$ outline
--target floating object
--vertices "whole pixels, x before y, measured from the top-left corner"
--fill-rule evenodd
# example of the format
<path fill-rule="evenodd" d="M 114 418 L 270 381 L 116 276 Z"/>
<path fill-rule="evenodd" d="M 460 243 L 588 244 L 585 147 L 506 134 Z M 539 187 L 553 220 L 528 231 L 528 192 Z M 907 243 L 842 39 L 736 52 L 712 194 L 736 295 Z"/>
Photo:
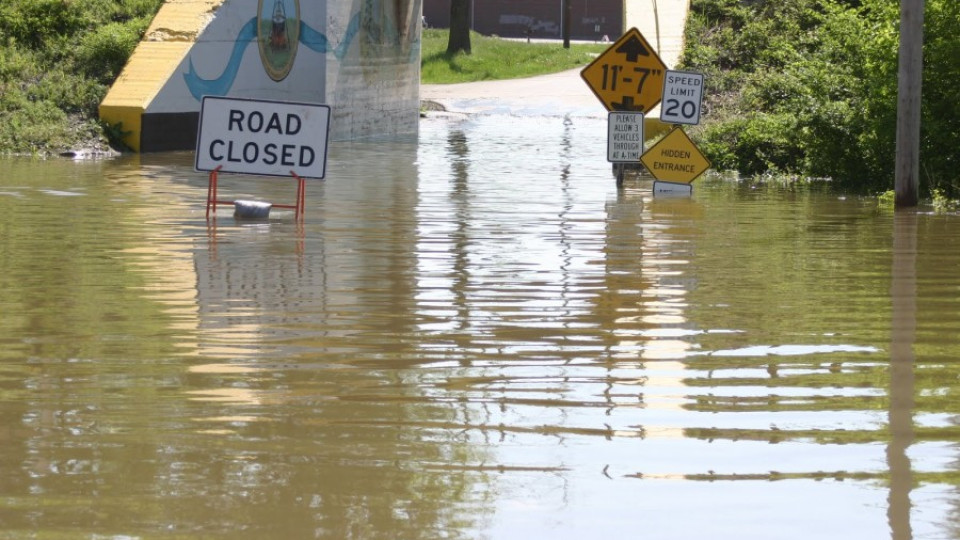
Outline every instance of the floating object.
<path fill-rule="evenodd" d="M 234 217 L 240 219 L 268 219 L 270 211 L 273 205 L 267 202 L 243 200 L 235 200 L 233 202 L 235 209 Z"/>
<path fill-rule="evenodd" d="M 303 219 L 305 208 L 305 179 L 294 171 L 290 171 L 291 176 L 297 180 L 297 187 L 296 200 L 294 204 L 278 204 L 238 200 L 219 200 L 218 195 L 218 178 L 221 166 L 217 166 L 209 175 L 206 209 L 206 218 L 209 219 L 212 210 L 215 218 L 217 205 L 233 205 L 235 209 L 235 217 L 250 219 L 261 219 L 268 218 L 271 207 L 290 209 L 294 210 L 294 218 L 299 221 Z"/>

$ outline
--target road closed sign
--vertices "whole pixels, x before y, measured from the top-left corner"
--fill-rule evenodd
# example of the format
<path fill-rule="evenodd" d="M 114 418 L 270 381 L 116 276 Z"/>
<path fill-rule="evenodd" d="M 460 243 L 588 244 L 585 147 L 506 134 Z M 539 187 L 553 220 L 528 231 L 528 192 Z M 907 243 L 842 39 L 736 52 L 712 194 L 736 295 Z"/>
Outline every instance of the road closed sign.
<path fill-rule="evenodd" d="M 330 107 L 326 105 L 204 96 L 202 103 L 199 130 L 197 141 L 195 168 L 199 171 L 212 171 L 218 169 L 222 172 L 245 174 L 289 177 L 292 171 L 304 178 L 325 178 L 330 117 Z"/>

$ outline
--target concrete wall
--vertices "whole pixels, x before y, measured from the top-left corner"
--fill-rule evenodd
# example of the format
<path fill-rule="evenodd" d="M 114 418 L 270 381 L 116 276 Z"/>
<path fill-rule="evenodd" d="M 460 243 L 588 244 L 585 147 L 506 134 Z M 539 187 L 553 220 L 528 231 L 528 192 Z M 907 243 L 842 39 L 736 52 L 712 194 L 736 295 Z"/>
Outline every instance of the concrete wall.
<path fill-rule="evenodd" d="M 329 104 L 332 108 L 331 137 L 336 140 L 416 134 L 419 106 L 421 0 L 167 0 L 155 18 L 144 39 L 100 107 L 101 117 L 111 123 L 122 122 L 129 146 L 139 151 L 194 149 L 201 101 L 204 95 Z"/>

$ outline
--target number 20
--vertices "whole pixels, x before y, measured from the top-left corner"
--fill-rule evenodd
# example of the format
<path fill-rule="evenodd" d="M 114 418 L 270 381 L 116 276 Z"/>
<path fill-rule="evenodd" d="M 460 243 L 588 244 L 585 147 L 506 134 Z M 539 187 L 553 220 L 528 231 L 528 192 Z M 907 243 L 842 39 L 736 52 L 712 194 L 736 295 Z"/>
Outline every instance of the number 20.
<path fill-rule="evenodd" d="M 697 109 L 697 105 L 692 101 L 683 101 L 682 103 L 676 99 L 667 99 L 667 106 L 665 110 L 666 115 L 675 116 L 679 113 L 683 118 L 690 119 L 696 115 Z"/>

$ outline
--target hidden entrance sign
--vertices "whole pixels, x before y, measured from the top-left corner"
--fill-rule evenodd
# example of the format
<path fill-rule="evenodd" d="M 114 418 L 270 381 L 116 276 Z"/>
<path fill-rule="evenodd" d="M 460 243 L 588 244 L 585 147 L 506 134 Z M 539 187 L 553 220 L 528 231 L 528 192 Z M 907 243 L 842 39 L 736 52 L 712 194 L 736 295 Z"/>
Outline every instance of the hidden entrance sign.
<path fill-rule="evenodd" d="M 609 111 L 627 111 L 648 112 L 661 102 L 666 67 L 655 51 L 636 28 L 632 28 L 580 72 L 581 76 L 595 94 Z"/>
<path fill-rule="evenodd" d="M 199 130 L 197 141 L 195 168 L 199 171 L 216 171 L 232 173 L 290 177 L 293 173 L 303 178 L 324 178 L 326 170 L 330 107 L 326 105 L 204 96 L 202 103 Z"/>
<path fill-rule="evenodd" d="M 676 127 L 653 146 L 641 157 L 641 161 L 653 177 L 660 181 L 682 184 L 689 184 L 711 167 L 711 163 L 699 150 L 692 141 L 680 127 Z"/>

